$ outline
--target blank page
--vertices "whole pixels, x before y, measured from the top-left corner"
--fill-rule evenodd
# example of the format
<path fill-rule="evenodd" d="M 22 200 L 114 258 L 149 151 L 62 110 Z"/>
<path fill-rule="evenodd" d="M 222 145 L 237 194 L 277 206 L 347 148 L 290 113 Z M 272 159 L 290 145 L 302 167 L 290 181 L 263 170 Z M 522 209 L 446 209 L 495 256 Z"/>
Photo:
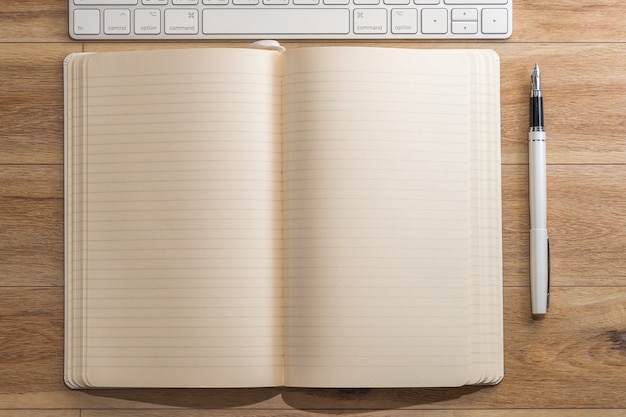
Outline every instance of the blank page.
<path fill-rule="evenodd" d="M 286 377 L 287 385 L 345 387 L 446 386 L 464 385 L 469 379 L 471 314 L 470 295 L 470 75 L 468 59 L 463 53 L 363 48 L 314 48 L 287 52 L 283 84 L 284 116 L 284 197 L 287 326 Z"/>
<path fill-rule="evenodd" d="M 79 244 L 72 255 L 83 263 L 71 275 L 77 282 L 74 303 L 81 310 L 84 345 L 77 346 L 75 354 L 81 357 L 86 384 L 96 386 L 172 387 L 195 386 L 261 386 L 282 384 L 282 299 L 281 264 L 280 179 L 280 79 L 276 72 L 280 55 L 269 51 L 204 49 L 198 50 L 82 55 L 88 77 L 83 81 L 82 99 L 72 103 L 86 114 L 78 124 L 86 127 L 83 143 L 75 143 L 85 159 L 73 161 L 74 180 L 86 193 L 73 214 L 83 233 L 72 237 Z"/>

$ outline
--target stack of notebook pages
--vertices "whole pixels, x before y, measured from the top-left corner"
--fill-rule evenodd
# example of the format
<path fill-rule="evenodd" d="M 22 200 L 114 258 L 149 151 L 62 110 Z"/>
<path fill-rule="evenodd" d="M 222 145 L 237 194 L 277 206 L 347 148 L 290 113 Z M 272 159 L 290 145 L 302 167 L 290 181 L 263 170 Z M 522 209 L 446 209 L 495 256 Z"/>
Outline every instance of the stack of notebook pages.
<path fill-rule="evenodd" d="M 69 387 L 432 387 L 498 383 L 503 376 L 499 57 L 491 50 L 428 50 L 355 47 L 319 47 L 284 51 L 241 48 L 144 51 L 69 55 L 65 63 L 66 320 L 65 377 Z"/>

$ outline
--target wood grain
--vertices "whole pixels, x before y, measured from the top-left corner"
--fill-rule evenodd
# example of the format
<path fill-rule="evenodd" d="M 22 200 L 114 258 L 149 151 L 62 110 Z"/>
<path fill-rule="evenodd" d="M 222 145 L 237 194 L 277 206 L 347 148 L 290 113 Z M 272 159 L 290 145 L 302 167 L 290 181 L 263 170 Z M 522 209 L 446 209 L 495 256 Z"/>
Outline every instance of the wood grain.
<path fill-rule="evenodd" d="M 551 245 L 551 286 L 626 286 L 626 211 L 624 182 L 626 178 L 626 165 L 563 165 L 549 165 L 547 170 L 548 192 L 548 226 Z M 528 165 L 505 165 L 502 172 L 504 279 L 505 285 L 528 286 L 529 258 Z"/>
<path fill-rule="evenodd" d="M 0 44 L 0 55 L 1 59 L 0 72 L 0 158 L 0 164 L 63 164 L 63 117 L 62 62 L 66 55 L 83 49 L 78 45 L 40 44 Z"/>
<path fill-rule="evenodd" d="M 517 42 L 622 42 L 626 40 L 626 34 L 623 29 L 623 18 L 626 13 L 626 4 L 616 0 L 595 1 L 591 0 L 562 0 L 556 1 L 534 0 L 516 0 L 514 4 L 513 36 L 509 40 Z"/>
<path fill-rule="evenodd" d="M 1 409 L 0 407 L 0 411 L 4 417 L 34 417 L 32 416 L 41 417 L 80 417 L 80 410 L 63 409 L 51 410 L 35 410 L 31 409 L 25 410 L 17 410 Z"/>
<path fill-rule="evenodd" d="M 44 166 L 0 165 L 0 261 L 2 278 L 1 285 L 6 286 L 63 286 L 63 168 L 58 165 Z"/>
<path fill-rule="evenodd" d="M 624 26 L 626 3 L 615 0 L 514 0 L 514 34 L 509 40 L 484 42 L 398 42 L 286 41 L 287 49 L 319 45 L 360 45 L 417 48 L 494 48 L 501 58 L 502 172 L 505 330 L 505 379 L 498 386 L 451 389 L 350 390 L 279 388 L 204 390 L 69 390 L 63 383 L 63 121 L 62 60 L 70 52 L 159 48 L 245 46 L 248 42 L 75 43 L 67 35 L 67 0 L 22 0 L 0 4 L 0 234 L 0 416 L 97 417 L 295 416 L 353 414 L 362 416 L 497 417 L 506 416 L 573 417 L 626 416 L 626 193 L 626 33 Z M 548 136 L 548 214 L 552 251 L 552 292 L 550 312 L 544 321 L 530 320 L 528 277 L 528 229 L 527 146 L 529 73 L 535 62 L 540 64 L 543 76 Z"/>
<path fill-rule="evenodd" d="M 517 410 L 412 410 L 400 409 L 402 410 L 393 410 L 371 411 L 355 410 L 359 417 L 378 417 L 382 416 L 397 417 L 409 415 L 415 417 L 525 417 L 529 416 L 538 417 L 557 417 L 561 416 L 574 417 L 615 417 L 624 416 L 624 412 L 620 410 L 607 409 L 585 410 L 565 410 L 561 409 L 551 410 L 531 409 Z M 210 417 L 223 415 L 221 410 L 125 410 L 115 414 L 122 417 Z M 273 410 L 237 411 L 238 417 L 287 417 L 310 416 L 310 412 L 303 410 Z M 110 411 L 97 410 L 95 411 L 89 410 L 82 413 L 81 417 L 105 417 L 109 416 Z M 337 410 L 329 409 L 325 410 L 318 410 L 317 413 L 332 414 L 337 414 Z"/>
<path fill-rule="evenodd" d="M 63 0 L 31 0 L 9 1 L 3 0 L 0 10 L 0 42 L 39 42 L 43 43 L 50 42 L 65 42 L 70 41 L 68 33 L 68 2 Z"/>

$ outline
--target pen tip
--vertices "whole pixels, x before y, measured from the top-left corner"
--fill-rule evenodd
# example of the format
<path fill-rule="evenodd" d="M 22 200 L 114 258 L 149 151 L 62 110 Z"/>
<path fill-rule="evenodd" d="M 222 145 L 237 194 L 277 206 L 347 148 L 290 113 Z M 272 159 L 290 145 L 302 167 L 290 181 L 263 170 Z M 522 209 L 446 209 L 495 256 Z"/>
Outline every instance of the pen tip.
<path fill-rule="evenodd" d="M 540 72 L 539 67 L 537 63 L 535 63 L 533 71 L 533 76 L 537 78 L 541 77 L 540 76 Z"/>
<path fill-rule="evenodd" d="M 538 64 L 536 62 L 533 71 L 531 75 L 531 80 L 532 90 L 536 91 L 541 89 L 541 78 Z"/>

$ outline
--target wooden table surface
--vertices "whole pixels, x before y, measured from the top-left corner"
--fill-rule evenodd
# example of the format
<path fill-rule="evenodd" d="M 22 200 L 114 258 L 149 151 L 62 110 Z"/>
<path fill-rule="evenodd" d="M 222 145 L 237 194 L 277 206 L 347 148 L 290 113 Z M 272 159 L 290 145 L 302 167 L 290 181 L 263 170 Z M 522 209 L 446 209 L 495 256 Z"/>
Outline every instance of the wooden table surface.
<path fill-rule="evenodd" d="M 611 0 L 514 0 L 514 31 L 510 40 L 491 42 L 380 42 L 382 46 L 415 47 L 489 47 L 501 55 L 502 165 L 504 266 L 505 378 L 498 386 L 451 389 L 390 389 L 350 390 L 285 388 L 184 390 L 110 390 L 72 391 L 63 384 L 63 128 L 62 59 L 74 51 L 180 47 L 182 43 L 81 43 L 68 38 L 67 0 L 0 0 L 0 416 L 136 416 L 141 417 L 182 416 L 299 416 L 321 414 L 351 414 L 371 416 L 542 416 L 611 417 L 626 414 L 626 2 Z M 541 65 L 548 144 L 548 219 L 552 248 L 552 292 L 550 313 L 544 321 L 531 321 L 529 309 L 528 258 L 529 224 L 527 177 L 527 145 L 529 76 L 535 61 Z M 317 44 L 312 42 L 283 42 L 288 48 Z M 223 46 L 227 43 L 202 42 L 190 46 Z"/>

